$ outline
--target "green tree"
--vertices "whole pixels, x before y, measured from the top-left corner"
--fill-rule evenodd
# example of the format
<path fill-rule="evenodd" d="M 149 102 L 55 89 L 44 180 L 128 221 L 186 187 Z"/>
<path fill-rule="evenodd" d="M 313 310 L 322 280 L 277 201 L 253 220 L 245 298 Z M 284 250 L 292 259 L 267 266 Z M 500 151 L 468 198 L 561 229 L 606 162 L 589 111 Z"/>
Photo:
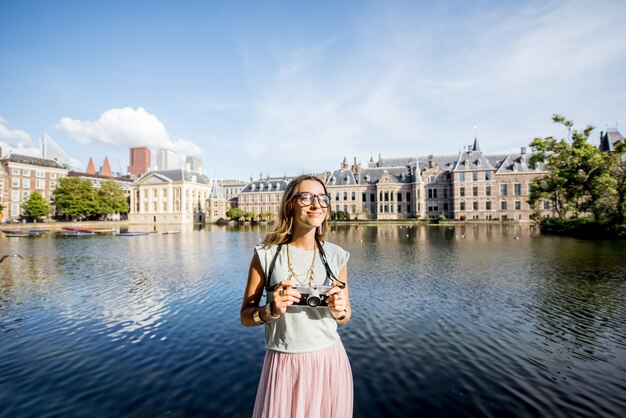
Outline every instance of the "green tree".
<path fill-rule="evenodd" d="M 232 208 L 226 212 L 226 216 L 231 219 L 236 220 L 237 220 L 244 216 L 244 212 L 242 209 L 238 208 Z"/>
<path fill-rule="evenodd" d="M 66 216 L 73 218 L 79 216 L 90 216 L 98 213 L 98 196 L 90 180 L 77 177 L 67 177 L 59 180 L 59 183 L 53 193 L 54 201 L 56 205 L 62 212 Z"/>
<path fill-rule="evenodd" d="M 49 202 L 45 200 L 41 194 L 37 192 L 32 192 L 22 206 L 24 216 L 29 217 L 35 218 L 44 216 L 48 216 L 50 213 L 50 206 Z"/>
<path fill-rule="evenodd" d="M 107 215 L 121 213 L 129 213 L 129 204 L 120 185 L 112 179 L 102 181 L 100 188 L 97 192 L 98 198 L 98 213 Z"/>
<path fill-rule="evenodd" d="M 262 220 L 266 221 L 273 220 L 275 216 L 275 214 L 271 211 L 265 211 L 260 214 L 261 221 Z"/>
<path fill-rule="evenodd" d="M 244 213 L 244 218 L 251 221 L 255 219 L 258 216 L 256 212 L 250 211 Z"/>
<path fill-rule="evenodd" d="M 549 200 L 561 220 L 571 214 L 592 213 L 596 220 L 601 219 L 615 210 L 615 206 L 617 194 L 617 180 L 613 177 L 616 166 L 614 154 L 600 152 L 599 148 L 589 143 L 588 138 L 594 127 L 588 126 L 582 131 L 573 129 L 573 122 L 555 113 L 553 121 L 566 127 L 569 134 L 567 139 L 563 138 L 558 140 L 552 137 L 536 138 L 530 145 L 533 150 L 533 154 L 530 160 L 531 165 L 545 164 L 547 174 L 536 179 L 532 182 L 529 203 L 536 208 L 540 201 Z"/>

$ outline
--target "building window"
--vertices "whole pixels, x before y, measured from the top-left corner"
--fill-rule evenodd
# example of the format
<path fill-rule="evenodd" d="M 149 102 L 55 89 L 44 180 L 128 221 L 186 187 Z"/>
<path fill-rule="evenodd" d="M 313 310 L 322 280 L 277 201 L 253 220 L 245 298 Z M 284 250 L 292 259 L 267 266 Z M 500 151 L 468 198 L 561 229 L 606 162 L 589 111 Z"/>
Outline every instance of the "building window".
<path fill-rule="evenodd" d="M 407 206 L 407 213 L 411 213 L 411 206 L 409 203 Z"/>
<path fill-rule="evenodd" d="M 485 180 L 491 180 L 491 172 L 489 171 L 485 171 Z"/>
<path fill-rule="evenodd" d="M 478 181 L 478 172 L 472 172 L 472 180 L 474 181 Z"/>
<path fill-rule="evenodd" d="M 362 194 L 362 202 L 366 202 L 366 199 L 367 195 L 364 191 Z"/>
<path fill-rule="evenodd" d="M 43 190 L 45 187 L 45 180 L 36 179 L 36 188 L 39 190 Z"/>
<path fill-rule="evenodd" d="M 518 200 L 516 200 L 515 203 L 515 210 L 521 210 L 521 202 Z"/>
<path fill-rule="evenodd" d="M 507 202 L 503 200 L 502 202 L 501 200 L 501 210 L 507 210 Z"/>
<path fill-rule="evenodd" d="M 371 193 L 370 196 L 370 202 L 375 202 L 375 193 Z"/>
<path fill-rule="evenodd" d="M 19 188 L 20 186 L 20 179 L 18 178 L 12 178 L 12 188 Z"/>
<path fill-rule="evenodd" d="M 348 200 L 347 193 L 347 191 L 344 191 L 343 194 L 343 200 L 346 201 Z"/>
<path fill-rule="evenodd" d="M 13 190 L 11 193 L 11 200 L 14 201 L 19 201 L 20 199 L 19 191 L 17 190 Z"/>
<path fill-rule="evenodd" d="M 57 174 L 55 173 L 50 173 L 49 176 L 50 179 L 55 179 L 57 178 Z"/>
<path fill-rule="evenodd" d="M 20 175 L 20 170 L 16 168 L 12 168 L 11 174 L 14 176 L 19 175 Z"/>
<path fill-rule="evenodd" d="M 503 196 L 507 196 L 508 190 L 507 184 L 500 184 L 500 195 Z"/>
<path fill-rule="evenodd" d="M 23 190 L 22 195 L 23 200 L 27 200 L 29 196 L 30 192 L 28 191 L 24 191 Z"/>
<path fill-rule="evenodd" d="M 487 210 L 491 210 L 491 201 L 487 201 L 486 203 L 485 201 L 485 209 Z"/>
<path fill-rule="evenodd" d="M 465 187 L 460 187 L 459 192 L 460 192 L 460 196 L 463 197 L 465 196 Z"/>
<path fill-rule="evenodd" d="M 478 196 L 478 188 L 477 186 L 473 186 L 472 190 L 472 194 L 474 197 Z"/>
<path fill-rule="evenodd" d="M 24 188 L 28 188 L 32 187 L 30 185 L 30 179 L 22 179 L 22 187 Z"/>
<path fill-rule="evenodd" d="M 22 175 L 26 177 L 30 177 L 31 175 L 31 171 L 26 169 L 23 169 L 22 174 Z"/>
<path fill-rule="evenodd" d="M 406 192 L 406 200 L 407 202 L 411 200 L 411 192 Z"/>
<path fill-rule="evenodd" d="M 402 202 L 402 194 L 403 193 L 399 192 L 397 194 L 397 200 L 398 202 Z"/>
<path fill-rule="evenodd" d="M 520 196 L 521 194 L 521 184 L 519 183 L 515 183 L 514 186 L 514 192 L 515 196 Z"/>
<path fill-rule="evenodd" d="M 42 171 L 36 171 L 36 177 L 39 178 L 45 178 L 45 173 Z"/>
<path fill-rule="evenodd" d="M 491 196 L 491 186 L 486 186 L 485 188 L 485 192 L 486 196 Z"/>
<path fill-rule="evenodd" d="M 460 182 L 464 182 L 465 180 L 465 173 L 459 173 L 459 180 Z"/>
<path fill-rule="evenodd" d="M 20 214 L 19 212 L 20 208 L 19 204 L 11 204 L 11 216 L 19 216 Z"/>
<path fill-rule="evenodd" d="M 352 191 L 351 196 L 351 200 L 354 201 L 356 200 L 356 192 L 354 191 Z"/>
<path fill-rule="evenodd" d="M 473 203 L 473 210 L 476 210 L 474 211 L 478 210 L 478 203 L 479 202 L 475 201 Z"/>
<path fill-rule="evenodd" d="M 437 199 L 437 189 L 428 189 L 428 198 L 431 199 Z"/>
<path fill-rule="evenodd" d="M 340 197 L 340 193 L 338 192 L 336 192 L 335 195 L 335 201 L 339 201 Z"/>
<path fill-rule="evenodd" d="M 443 205 L 443 209 L 444 211 L 448 211 L 449 205 L 448 207 L 448 202 L 444 202 Z"/>
<path fill-rule="evenodd" d="M 545 210 L 549 210 L 550 208 L 550 202 L 548 201 L 544 201 L 543 204 L 543 209 Z"/>
<path fill-rule="evenodd" d="M 448 198 L 448 190 L 449 189 L 445 188 L 442 190 L 443 198 Z"/>
<path fill-rule="evenodd" d="M 387 192 L 384 192 L 384 201 L 389 201 L 389 192 L 385 191 Z"/>
<path fill-rule="evenodd" d="M 429 176 L 429 184 L 437 184 L 437 176 Z"/>
<path fill-rule="evenodd" d="M 465 211 L 465 202 L 460 202 L 460 211 Z"/>
<path fill-rule="evenodd" d="M 50 189 L 52 190 L 56 188 L 56 181 L 50 181 Z"/>

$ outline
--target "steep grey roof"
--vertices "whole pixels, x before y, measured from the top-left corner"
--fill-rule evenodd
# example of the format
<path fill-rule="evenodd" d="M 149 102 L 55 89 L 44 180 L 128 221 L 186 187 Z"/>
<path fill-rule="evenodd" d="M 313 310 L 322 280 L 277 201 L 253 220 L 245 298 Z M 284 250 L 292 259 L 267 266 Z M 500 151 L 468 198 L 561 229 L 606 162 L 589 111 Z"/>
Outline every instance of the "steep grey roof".
<path fill-rule="evenodd" d="M 501 155 L 499 156 L 492 156 L 495 162 L 496 174 L 503 174 L 521 172 L 531 172 L 540 171 L 544 168 L 540 162 L 537 167 L 533 168 L 529 166 L 530 154 L 512 153 L 505 156 Z"/>
<path fill-rule="evenodd" d="M 223 199 L 224 197 L 222 193 L 221 187 L 219 185 L 217 181 L 215 181 L 214 183 L 213 181 L 213 186 L 211 191 L 209 195 L 209 198 L 214 199 Z"/>
<path fill-rule="evenodd" d="M 624 138 L 620 132 L 614 128 L 609 130 L 605 133 L 601 133 L 599 149 L 604 152 L 610 151 L 614 151 L 616 143 L 620 141 L 624 140 Z"/>
<path fill-rule="evenodd" d="M 271 178 L 260 179 L 249 182 L 241 191 L 241 193 L 260 192 L 267 192 L 284 191 L 289 183 L 295 177 L 269 177 Z"/>
<path fill-rule="evenodd" d="M 354 174 L 350 169 L 340 169 L 335 171 L 331 174 L 326 182 L 327 186 L 335 186 L 375 184 L 379 182 L 386 171 L 391 176 L 394 183 L 410 183 L 415 181 L 408 167 L 378 167 L 374 168 L 367 168 L 361 169 L 359 173 Z"/>
<path fill-rule="evenodd" d="M 54 168 L 58 168 L 62 169 L 64 168 L 61 164 L 54 160 L 35 157 L 22 155 L 18 154 L 11 154 L 6 157 L 1 159 L 0 161 L 5 162 L 12 162 L 31 165 L 45 167 Z"/>
<path fill-rule="evenodd" d="M 154 175 L 161 178 L 165 181 L 178 182 L 180 181 L 193 182 L 195 176 L 195 182 L 197 183 L 209 185 L 211 182 L 209 178 L 205 175 L 201 173 L 189 171 L 181 169 L 175 169 L 171 170 L 158 170 L 150 171 L 141 176 L 136 182 L 140 182 L 144 179 L 152 175 Z"/>
<path fill-rule="evenodd" d="M 421 169 L 427 168 L 429 164 L 429 160 L 433 161 L 433 165 L 437 165 L 441 171 L 452 171 L 456 164 L 459 157 L 459 155 L 454 155 L 440 156 L 432 155 L 434 156 L 423 157 L 419 157 L 418 161 Z"/>
<path fill-rule="evenodd" d="M 451 171 L 474 170 L 486 170 L 494 168 L 488 158 L 479 151 L 474 151 L 470 152 L 466 151 L 460 154 L 454 167 Z"/>

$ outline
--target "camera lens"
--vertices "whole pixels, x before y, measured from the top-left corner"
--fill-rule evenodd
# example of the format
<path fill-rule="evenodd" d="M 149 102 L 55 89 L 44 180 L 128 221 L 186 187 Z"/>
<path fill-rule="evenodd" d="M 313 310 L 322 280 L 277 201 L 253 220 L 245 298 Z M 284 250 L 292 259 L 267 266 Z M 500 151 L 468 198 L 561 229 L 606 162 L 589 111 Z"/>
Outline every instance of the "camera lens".
<path fill-rule="evenodd" d="M 307 302 L 308 306 L 312 307 L 316 307 L 320 305 L 321 301 L 320 297 L 313 295 L 312 295 L 308 297 Z"/>

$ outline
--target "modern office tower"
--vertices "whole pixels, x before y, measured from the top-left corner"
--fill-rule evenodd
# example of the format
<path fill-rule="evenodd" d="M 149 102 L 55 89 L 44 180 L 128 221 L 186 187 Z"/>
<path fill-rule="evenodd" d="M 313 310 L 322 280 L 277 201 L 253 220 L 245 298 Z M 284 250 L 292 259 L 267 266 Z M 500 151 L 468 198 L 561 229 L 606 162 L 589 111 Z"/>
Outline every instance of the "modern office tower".
<path fill-rule="evenodd" d="M 48 159 L 56 161 L 64 167 L 69 168 L 70 164 L 69 156 L 65 152 L 52 138 L 45 133 L 40 139 L 41 158 Z"/>
<path fill-rule="evenodd" d="M 131 176 L 139 177 L 150 170 L 151 162 L 151 155 L 150 151 L 148 147 L 135 147 L 130 149 L 130 154 L 128 171 Z"/>
<path fill-rule="evenodd" d="M 166 170 L 179 169 L 179 154 L 171 149 L 164 148 L 157 150 L 156 159 L 157 170 Z"/>
<path fill-rule="evenodd" d="M 186 170 L 191 171 L 202 173 L 202 162 L 201 158 L 196 156 L 188 155 L 186 158 Z"/>

